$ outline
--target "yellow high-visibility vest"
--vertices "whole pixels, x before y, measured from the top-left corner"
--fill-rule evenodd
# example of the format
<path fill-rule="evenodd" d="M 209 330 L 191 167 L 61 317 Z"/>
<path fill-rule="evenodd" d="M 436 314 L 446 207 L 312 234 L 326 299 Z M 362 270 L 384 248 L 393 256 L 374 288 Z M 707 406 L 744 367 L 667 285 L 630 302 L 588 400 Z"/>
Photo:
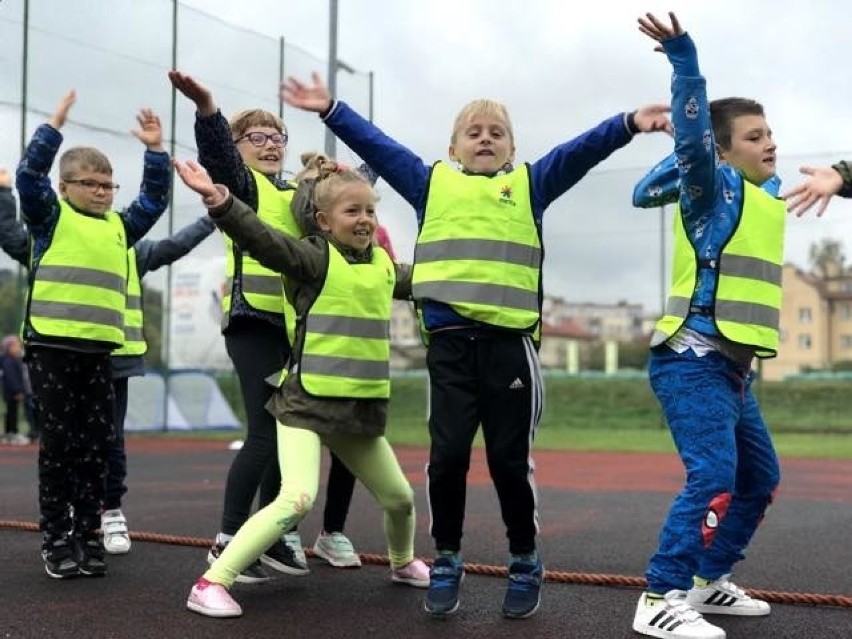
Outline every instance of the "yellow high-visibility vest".
<path fill-rule="evenodd" d="M 49 246 L 31 276 L 33 282 L 27 305 L 27 323 L 34 332 L 43 336 L 89 340 L 111 343 L 120 348 L 124 342 L 124 315 L 126 299 L 127 265 L 127 239 L 123 222 L 116 212 L 110 210 L 102 218 L 79 213 L 61 199 L 59 215 Z"/>
<path fill-rule="evenodd" d="M 782 294 L 781 284 L 786 206 L 783 201 L 773 197 L 744 179 L 743 207 L 738 225 L 722 250 L 718 262 L 708 265 L 718 271 L 718 281 L 712 307 L 707 313 L 713 320 L 720 334 L 730 341 L 754 348 L 758 358 L 769 358 L 777 355 Z M 657 323 L 652 338 L 652 346 L 663 343 L 681 327 L 689 313 L 698 279 L 699 258 L 685 231 L 678 204 L 674 221 L 674 238 L 672 279 L 665 314 Z"/>

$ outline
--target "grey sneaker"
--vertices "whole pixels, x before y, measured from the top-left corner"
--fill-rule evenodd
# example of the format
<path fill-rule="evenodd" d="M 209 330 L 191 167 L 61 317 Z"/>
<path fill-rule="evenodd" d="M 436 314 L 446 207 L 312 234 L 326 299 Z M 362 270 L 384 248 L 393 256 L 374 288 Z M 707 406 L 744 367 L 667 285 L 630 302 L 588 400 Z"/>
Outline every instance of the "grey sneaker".
<path fill-rule="evenodd" d="M 323 559 L 333 566 L 344 568 L 356 568 L 362 566 L 361 561 L 351 542 L 344 534 L 339 532 L 329 533 L 321 532 L 316 541 L 313 547 L 313 552 L 319 557 Z"/>
<path fill-rule="evenodd" d="M 244 569 L 236 579 L 236 582 L 250 584 L 255 584 L 269 581 L 270 577 L 263 568 L 260 561 L 254 561 L 251 565 Z M 207 560 L 209 564 L 213 564 L 219 557 L 224 550 L 227 544 L 221 544 L 217 542 L 213 545 L 208 553 Z"/>

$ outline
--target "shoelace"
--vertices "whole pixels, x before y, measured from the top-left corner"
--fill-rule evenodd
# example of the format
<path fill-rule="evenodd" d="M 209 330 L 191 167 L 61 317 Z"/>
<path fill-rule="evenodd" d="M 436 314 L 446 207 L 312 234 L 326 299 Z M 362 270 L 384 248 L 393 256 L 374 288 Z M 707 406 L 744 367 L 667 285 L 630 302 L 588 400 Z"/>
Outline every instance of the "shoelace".
<path fill-rule="evenodd" d="M 344 536 L 340 534 L 332 534 L 329 541 L 336 551 L 351 553 L 355 551 L 350 541 Z"/>

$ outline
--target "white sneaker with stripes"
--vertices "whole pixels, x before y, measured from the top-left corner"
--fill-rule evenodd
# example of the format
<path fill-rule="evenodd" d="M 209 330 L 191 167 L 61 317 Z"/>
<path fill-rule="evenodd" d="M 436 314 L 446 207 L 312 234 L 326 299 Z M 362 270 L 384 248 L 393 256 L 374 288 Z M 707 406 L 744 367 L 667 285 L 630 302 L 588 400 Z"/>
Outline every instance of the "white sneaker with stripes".
<path fill-rule="evenodd" d="M 703 587 L 694 587 L 688 591 L 686 600 L 694 609 L 703 614 L 718 614 L 742 616 L 764 616 L 770 614 L 771 609 L 769 603 L 749 596 L 745 591 L 734 584 L 729 580 L 730 574 L 721 577 Z"/>
<path fill-rule="evenodd" d="M 687 595 L 686 591 L 671 590 L 660 600 L 654 601 L 647 598 L 647 593 L 643 593 L 638 602 L 633 623 L 633 630 L 643 635 L 665 639 L 725 639 L 726 635 L 724 630 L 709 623 L 686 600 Z"/>

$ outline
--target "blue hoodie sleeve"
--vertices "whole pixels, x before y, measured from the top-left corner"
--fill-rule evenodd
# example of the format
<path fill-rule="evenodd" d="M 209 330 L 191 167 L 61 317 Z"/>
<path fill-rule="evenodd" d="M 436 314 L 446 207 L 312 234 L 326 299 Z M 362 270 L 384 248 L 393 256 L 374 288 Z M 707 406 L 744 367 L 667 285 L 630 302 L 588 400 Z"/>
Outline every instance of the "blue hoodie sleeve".
<path fill-rule="evenodd" d="M 676 155 L 672 153 L 660 162 L 635 185 L 633 192 L 633 206 L 640 208 L 657 208 L 665 205 L 677 203 L 680 195 L 680 187 L 681 183 L 680 172 L 676 162 Z"/>
<path fill-rule="evenodd" d="M 632 140 L 633 135 L 628 129 L 623 112 L 608 119 L 569 141 L 559 145 L 530 166 L 530 177 L 532 188 L 533 209 L 538 219 L 546 208 L 583 178 L 589 171 Z"/>
<path fill-rule="evenodd" d="M 377 127 L 362 117 L 342 101 L 336 101 L 323 120 L 334 134 L 348 146 L 415 209 L 418 218 L 418 222 L 422 221 L 430 169 L 415 153 L 386 135 Z"/>
<path fill-rule="evenodd" d="M 676 163 L 682 181 L 680 201 L 685 227 L 714 207 L 721 178 L 718 173 L 715 143 L 712 127 L 705 78 L 699 75 L 697 53 L 693 42 L 688 33 L 661 42 L 665 52 L 673 67 L 671 115 L 674 129 Z"/>
<path fill-rule="evenodd" d="M 138 197 L 126 208 L 120 214 L 126 230 L 128 246 L 132 246 L 150 230 L 165 211 L 168 206 L 171 183 L 171 165 L 168 153 L 145 150 L 144 156 L 143 179 Z"/>

